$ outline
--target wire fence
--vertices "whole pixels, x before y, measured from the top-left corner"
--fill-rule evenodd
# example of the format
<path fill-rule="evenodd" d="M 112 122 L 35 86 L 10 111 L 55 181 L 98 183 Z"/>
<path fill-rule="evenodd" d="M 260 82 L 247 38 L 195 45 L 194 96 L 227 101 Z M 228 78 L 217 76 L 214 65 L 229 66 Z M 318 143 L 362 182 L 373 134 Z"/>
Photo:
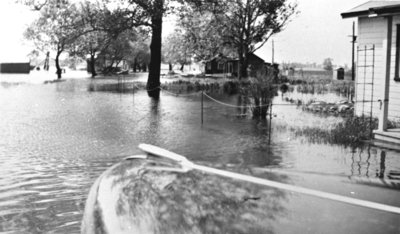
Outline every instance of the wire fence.
<path fill-rule="evenodd" d="M 138 89 L 148 91 L 148 92 L 153 91 L 158 89 L 164 92 L 165 93 L 176 96 L 186 97 L 193 96 L 197 96 L 200 94 L 206 97 L 210 100 L 221 105 L 228 107 L 235 108 L 239 108 L 264 107 L 268 107 L 272 105 L 277 106 L 297 106 L 306 105 L 302 102 L 292 103 L 271 103 L 259 105 L 253 105 L 250 103 L 247 105 L 236 105 L 224 102 L 215 98 L 214 98 L 208 94 L 204 91 L 198 91 L 190 93 L 184 93 L 186 94 L 172 92 L 160 86 L 151 89 L 143 88 L 142 88 L 133 83 L 134 87 Z M 359 101 L 352 101 L 353 104 L 357 103 L 370 102 L 368 103 L 375 102 L 383 102 L 380 100 L 373 100 L 375 101 L 367 100 L 363 100 Z"/>
<path fill-rule="evenodd" d="M 305 104 L 301 102 L 293 103 L 271 103 L 259 105 L 254 105 L 250 103 L 246 105 L 236 105 L 224 102 L 213 97 L 208 94 L 207 92 L 203 91 L 197 91 L 190 93 L 184 93 L 186 94 L 172 92 L 167 89 L 166 89 L 161 86 L 156 87 L 152 89 L 142 88 L 138 86 L 134 83 L 133 85 L 138 89 L 146 91 L 153 91 L 158 89 L 168 94 L 176 96 L 184 97 L 195 96 L 199 96 L 199 94 L 203 95 L 209 99 L 210 100 L 214 102 L 227 107 L 236 108 L 241 108 L 262 107 L 268 107 L 272 105 L 277 106 L 298 106 L 305 105 Z M 366 100 L 362 100 L 360 101 L 352 101 L 351 103 L 373 102 L 377 102 L 381 103 L 383 101 L 379 100 L 373 100 L 375 101 Z M 334 103 L 326 103 L 329 104 L 336 104 Z"/>
<path fill-rule="evenodd" d="M 320 112 L 329 113 L 333 112 L 335 113 L 352 114 L 348 111 L 351 111 L 354 115 L 354 106 L 356 103 L 367 102 L 376 102 L 382 104 L 382 100 L 364 100 L 348 102 L 338 103 L 330 103 L 322 102 L 314 106 L 319 110 L 309 109 L 310 105 L 304 103 L 300 101 L 296 101 L 293 103 L 274 103 L 270 99 L 270 103 L 258 105 L 251 101 L 244 105 L 237 105 L 219 100 L 203 90 L 197 91 L 190 93 L 180 93 L 173 92 L 167 89 L 160 86 L 151 89 L 147 89 L 147 87 L 139 87 L 137 84 L 133 83 L 134 87 L 140 90 L 153 91 L 158 89 L 164 93 L 169 95 L 185 97 L 196 96 L 201 97 L 201 105 L 200 109 L 201 125 L 205 124 L 204 123 L 204 97 L 213 102 L 221 106 L 231 108 L 242 109 L 261 110 L 265 107 L 263 114 L 260 115 L 261 118 L 269 119 L 268 136 L 268 143 L 271 144 L 272 126 L 272 119 L 278 115 L 272 113 L 273 106 L 282 106 L 303 107 L 303 110 L 315 111 Z M 348 105 L 344 109 L 344 113 L 339 109 L 342 109 L 341 105 Z M 372 133 L 372 125 L 370 122 L 371 131 Z M 254 112 L 253 115 L 254 118 Z"/>
<path fill-rule="evenodd" d="M 293 106 L 298 107 L 302 106 L 302 107 L 307 109 L 312 103 L 306 104 L 300 101 L 292 103 L 273 103 L 271 102 L 266 104 L 256 105 L 254 103 L 250 102 L 244 105 L 237 105 L 225 102 L 214 97 L 213 97 L 208 93 L 203 90 L 197 91 L 190 93 L 181 93 L 173 92 L 161 86 L 156 87 L 151 89 L 147 89 L 146 87 L 139 87 L 137 84 L 133 83 L 134 87 L 140 90 L 153 91 L 158 89 L 164 93 L 175 96 L 180 97 L 201 96 L 201 121 L 202 125 L 204 121 L 204 97 L 213 102 L 219 105 L 231 108 L 241 109 L 246 108 L 254 109 L 257 108 L 268 108 L 269 110 L 266 114 L 272 122 L 272 117 L 277 117 L 272 112 L 273 106 Z M 340 103 L 320 103 L 321 108 L 331 105 L 332 106 L 337 106 L 339 110 L 339 105 L 345 105 L 352 104 L 347 108 L 353 108 L 349 110 L 354 111 L 354 105 L 358 103 L 362 103 L 367 102 L 372 103 L 372 102 L 376 103 L 380 103 L 380 106 L 382 106 L 383 101 L 379 99 L 380 100 L 363 100 L 355 101 Z M 328 108 L 330 113 L 332 111 Z M 318 106 L 318 104 L 315 105 Z"/>

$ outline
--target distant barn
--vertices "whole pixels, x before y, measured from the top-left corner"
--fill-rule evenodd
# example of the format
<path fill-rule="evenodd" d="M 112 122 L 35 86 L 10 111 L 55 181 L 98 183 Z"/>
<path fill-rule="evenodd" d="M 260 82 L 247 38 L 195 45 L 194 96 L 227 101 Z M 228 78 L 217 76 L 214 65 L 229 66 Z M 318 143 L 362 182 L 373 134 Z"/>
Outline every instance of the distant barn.
<path fill-rule="evenodd" d="M 22 63 L 0 63 L 0 73 L 23 73 L 28 74 L 30 71 L 30 64 L 29 62 L 26 62 Z"/>
<path fill-rule="evenodd" d="M 205 62 L 205 74 L 209 74 L 216 75 L 220 74 L 225 75 L 229 77 L 237 77 L 239 69 L 239 59 L 227 57 L 220 54 Z M 270 68 L 272 64 L 268 63 L 265 63 L 265 61 L 256 55 L 250 52 L 248 59 L 248 63 L 249 69 L 254 71 L 263 67 Z M 274 64 L 273 67 L 277 69 L 278 64 Z"/>

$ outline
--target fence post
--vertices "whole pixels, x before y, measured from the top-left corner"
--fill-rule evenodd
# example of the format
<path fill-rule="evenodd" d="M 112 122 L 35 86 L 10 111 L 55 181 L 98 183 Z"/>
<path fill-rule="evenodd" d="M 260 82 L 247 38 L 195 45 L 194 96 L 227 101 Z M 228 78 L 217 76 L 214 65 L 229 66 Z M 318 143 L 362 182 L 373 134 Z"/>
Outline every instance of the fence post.
<path fill-rule="evenodd" d="M 270 114 L 269 129 L 269 140 L 268 144 L 271 144 L 271 136 L 272 122 L 272 102 L 271 100 L 270 109 Z"/>
<path fill-rule="evenodd" d="M 203 111 L 204 113 L 203 109 L 204 103 L 203 105 L 204 94 L 204 90 L 202 90 L 201 95 L 201 123 L 203 126 Z"/>

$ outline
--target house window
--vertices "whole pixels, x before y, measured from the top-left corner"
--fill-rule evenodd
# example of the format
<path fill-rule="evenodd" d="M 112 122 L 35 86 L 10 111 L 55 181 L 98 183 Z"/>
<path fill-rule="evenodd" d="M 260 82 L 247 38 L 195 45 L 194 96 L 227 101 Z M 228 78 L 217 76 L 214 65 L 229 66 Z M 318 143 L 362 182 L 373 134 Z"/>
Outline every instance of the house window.
<path fill-rule="evenodd" d="M 399 73 L 400 59 L 400 24 L 397 24 L 396 27 L 396 47 L 395 64 L 395 75 L 394 80 L 396 81 L 400 81 Z"/>
<path fill-rule="evenodd" d="M 223 70 L 224 68 L 224 63 L 220 62 L 218 62 L 218 70 Z"/>

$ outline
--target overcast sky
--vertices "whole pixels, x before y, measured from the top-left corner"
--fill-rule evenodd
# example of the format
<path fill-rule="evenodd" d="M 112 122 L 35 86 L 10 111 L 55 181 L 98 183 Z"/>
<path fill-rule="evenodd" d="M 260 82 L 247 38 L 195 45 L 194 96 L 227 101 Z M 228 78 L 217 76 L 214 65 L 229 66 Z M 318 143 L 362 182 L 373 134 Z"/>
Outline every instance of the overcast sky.
<path fill-rule="evenodd" d="M 22 33 L 27 24 L 32 17 L 32 13 L 25 8 L 19 5 L 15 4 L 13 0 L 0 0 L 0 28 L 1 32 L 0 41 L 0 61 L 15 61 L 26 60 L 25 55 L 29 53 L 29 47 L 23 46 L 22 38 Z"/>
<path fill-rule="evenodd" d="M 287 26 L 284 31 L 274 36 L 275 48 L 275 62 L 311 62 L 322 63 L 323 59 L 328 57 L 332 58 L 335 64 L 342 65 L 351 63 L 351 46 L 350 39 L 353 19 L 342 19 L 340 13 L 350 9 L 367 1 L 368 0 L 297 0 L 299 13 Z M 22 37 L 22 33 L 25 26 L 31 20 L 32 14 L 23 7 L 13 4 L 14 0 L 0 0 L 0 26 L 2 34 L 0 38 L 0 60 L 7 60 L 20 58 L 29 52 L 29 48 L 23 46 Z M 262 48 L 255 53 L 257 54 L 268 62 L 271 62 L 271 40 Z M 170 29 L 165 28 L 164 32 L 170 32 Z"/>
<path fill-rule="evenodd" d="M 311 62 L 322 63 L 325 58 L 331 57 L 334 63 L 340 65 L 351 64 L 351 38 L 347 36 L 352 34 L 352 22 L 357 19 L 342 19 L 340 13 L 353 8 L 367 1 L 368 0 L 298 0 L 298 10 L 301 12 L 295 17 L 292 20 L 282 32 L 273 37 L 275 46 L 275 62 Z M 271 48 L 271 40 L 268 44 L 255 53 L 270 63 L 272 57 Z"/>

